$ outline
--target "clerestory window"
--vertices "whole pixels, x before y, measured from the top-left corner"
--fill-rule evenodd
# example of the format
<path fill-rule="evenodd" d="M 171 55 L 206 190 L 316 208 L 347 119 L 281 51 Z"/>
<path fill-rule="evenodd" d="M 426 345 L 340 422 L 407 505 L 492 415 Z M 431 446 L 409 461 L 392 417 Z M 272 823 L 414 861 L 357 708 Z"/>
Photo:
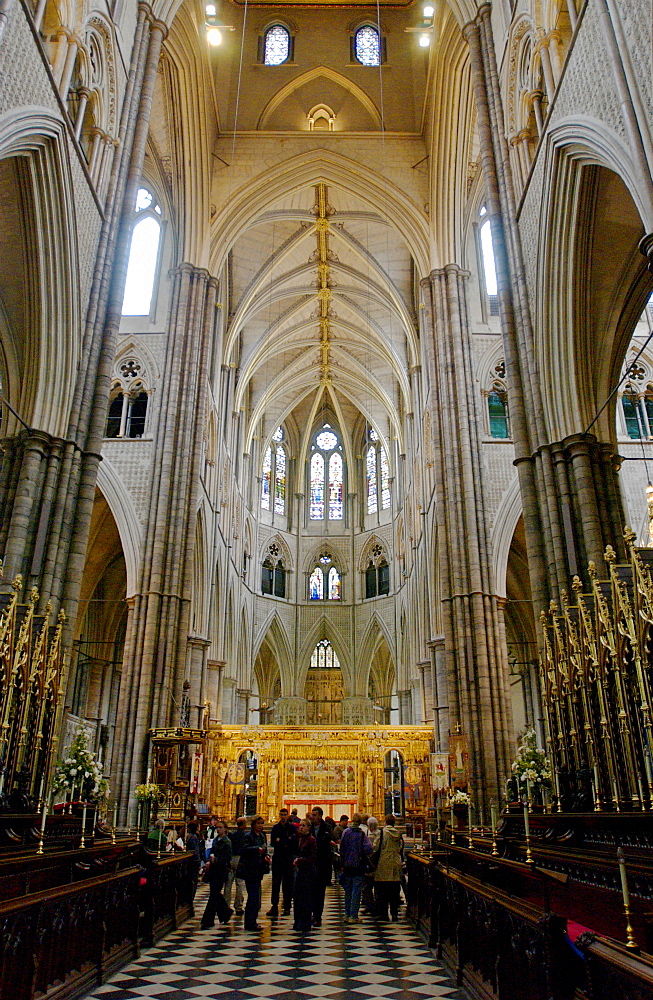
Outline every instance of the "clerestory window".
<path fill-rule="evenodd" d="M 376 513 L 380 510 L 389 509 L 391 504 L 390 473 L 389 464 L 385 450 L 381 444 L 377 432 L 371 427 L 368 434 L 365 456 L 366 491 L 367 503 L 367 513 Z"/>
<path fill-rule="evenodd" d="M 356 61 L 362 65 L 374 67 L 381 65 L 381 41 L 378 29 L 369 23 L 361 26 L 354 32 L 353 45 L 353 54 Z"/>
<path fill-rule="evenodd" d="M 323 521 L 330 522 L 343 520 L 344 516 L 345 464 L 342 445 L 339 434 L 326 422 L 314 437 L 311 445 L 309 465 L 309 518 L 312 523 Z"/>
<path fill-rule="evenodd" d="M 278 24 L 274 24 L 267 29 L 263 37 L 263 53 L 262 61 L 264 65 L 271 66 L 281 65 L 289 60 L 291 56 L 292 42 L 292 38 L 290 32 L 284 25 Z"/>
<path fill-rule="evenodd" d="M 161 230 L 160 218 L 161 209 L 151 192 L 145 188 L 139 188 L 137 195 L 135 209 L 135 214 L 122 310 L 122 315 L 139 316 L 150 315 L 158 265 Z"/>
<path fill-rule="evenodd" d="M 341 600 L 341 579 L 340 572 L 334 564 L 330 552 L 323 552 L 320 556 L 309 577 L 309 600 Z"/>
<path fill-rule="evenodd" d="M 283 443 L 285 435 L 281 425 L 274 433 L 271 446 L 266 451 L 263 462 L 260 500 L 262 509 L 268 511 L 273 510 L 275 514 L 285 515 L 286 511 L 287 476 L 287 456 L 285 447 Z"/>

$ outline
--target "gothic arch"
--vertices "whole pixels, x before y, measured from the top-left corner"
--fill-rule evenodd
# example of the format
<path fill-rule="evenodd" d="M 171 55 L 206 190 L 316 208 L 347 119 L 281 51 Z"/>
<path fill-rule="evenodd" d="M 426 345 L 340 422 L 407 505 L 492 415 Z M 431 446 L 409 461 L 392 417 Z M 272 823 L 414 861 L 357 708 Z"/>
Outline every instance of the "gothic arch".
<path fill-rule="evenodd" d="M 383 550 L 385 558 L 389 561 L 389 555 L 388 544 L 385 539 L 376 533 L 372 533 L 363 547 L 358 562 L 358 568 L 359 572 L 364 572 L 370 560 L 374 558 L 372 554 L 375 547 L 380 546 Z"/>
<path fill-rule="evenodd" d="M 294 91 L 316 79 L 324 78 L 337 84 L 350 93 L 362 106 L 369 115 L 373 123 L 380 129 L 382 124 L 381 116 L 376 106 L 367 93 L 351 80 L 334 70 L 325 66 L 318 66 L 307 71 L 289 82 L 276 93 L 266 106 L 260 116 L 257 126 L 258 130 L 265 129 L 270 118 L 274 112 Z"/>
<path fill-rule="evenodd" d="M 75 383 L 71 374 L 77 370 L 82 325 L 79 280 L 80 263 L 78 252 L 74 189 L 63 123 L 47 109 L 33 108 L 29 114 L 22 109 L 0 116 L 0 157 L 7 181 L 20 185 L 20 205 L 25 217 L 21 227 L 31 236 L 24 260 L 11 260 L 24 273 L 26 293 L 23 314 L 12 326 L 19 325 L 22 357 L 20 398 L 10 401 L 27 423 L 55 436 L 65 437 Z M 7 199 L 15 197 L 7 191 L 2 200 L 9 211 Z M 12 417 L 7 423 L 12 433 L 14 421 Z M 16 181 L 8 179 L 11 172 L 15 173 Z"/>
<path fill-rule="evenodd" d="M 289 640 L 282 621 L 276 611 L 272 611 L 254 639 L 252 654 L 254 664 L 266 643 L 274 654 L 279 670 L 281 681 L 281 697 L 288 697 L 294 695 L 293 686 L 294 679 L 293 660 Z"/>
<path fill-rule="evenodd" d="M 568 435 L 585 430 L 613 388 L 634 327 L 653 284 L 637 246 L 646 228 L 652 228 L 653 214 L 641 187 L 637 190 L 635 166 L 622 140 L 599 122 L 587 121 L 562 124 L 552 135 L 548 144 L 544 186 L 548 196 L 542 216 L 538 253 L 538 289 L 537 302 L 538 358 L 545 390 L 545 415 L 551 440 L 562 440 Z M 612 273 L 601 276 L 603 302 L 599 301 L 594 259 L 587 249 L 598 239 L 606 240 L 614 257 Z M 592 431 L 604 440 L 615 440 L 614 404 L 606 408 Z M 620 237 L 606 235 L 610 211 L 619 219 Z M 593 329 L 601 307 L 604 311 L 599 330 Z M 600 260 L 609 264 L 606 254 Z"/>
<path fill-rule="evenodd" d="M 104 457 L 98 468 L 97 485 L 104 496 L 114 518 L 120 536 L 126 567 L 126 597 L 131 599 L 137 591 L 141 554 L 142 533 L 143 529 L 133 504 L 132 496 L 125 487 L 123 479 L 118 473 L 108 458 Z"/>
<path fill-rule="evenodd" d="M 495 516 L 492 532 L 492 550 L 494 558 L 493 570 L 494 588 L 498 597 L 505 598 L 508 561 L 510 549 L 518 521 L 522 514 L 522 506 L 519 482 L 516 476 L 505 492 Z"/>
<path fill-rule="evenodd" d="M 300 647 L 297 660 L 297 673 L 296 680 L 297 692 L 303 694 L 311 656 L 316 645 L 321 639 L 327 639 L 333 647 L 338 657 L 345 687 L 345 692 L 348 696 L 353 693 L 355 688 L 348 656 L 348 644 L 341 634 L 340 630 L 327 615 L 322 615 L 315 623 L 308 632 Z"/>

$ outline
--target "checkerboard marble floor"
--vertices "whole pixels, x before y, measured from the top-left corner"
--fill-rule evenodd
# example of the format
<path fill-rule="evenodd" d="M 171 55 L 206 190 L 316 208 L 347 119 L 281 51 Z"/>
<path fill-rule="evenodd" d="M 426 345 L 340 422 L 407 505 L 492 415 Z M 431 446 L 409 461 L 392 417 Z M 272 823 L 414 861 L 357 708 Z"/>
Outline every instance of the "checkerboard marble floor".
<path fill-rule="evenodd" d="M 209 887 L 199 886 L 195 904 L 196 917 L 153 947 L 143 951 L 139 959 L 129 965 L 89 995 L 89 1000 L 195 1000 L 199 997 L 220 1000 L 311 1000 L 324 997 L 330 1000 L 363 1000 L 367 997 L 390 997 L 394 1000 L 424 1000 L 429 997 L 464 1000 L 445 971 L 402 916 L 397 923 L 378 923 L 363 914 L 360 925 L 343 924 L 342 890 L 337 886 L 328 887 L 322 926 L 303 936 L 292 930 L 292 917 L 267 918 L 270 878 L 263 879 L 263 902 L 259 919 L 263 928 L 259 933 L 244 932 L 242 918 L 233 917 L 231 923 L 201 931 L 199 924 Z"/>

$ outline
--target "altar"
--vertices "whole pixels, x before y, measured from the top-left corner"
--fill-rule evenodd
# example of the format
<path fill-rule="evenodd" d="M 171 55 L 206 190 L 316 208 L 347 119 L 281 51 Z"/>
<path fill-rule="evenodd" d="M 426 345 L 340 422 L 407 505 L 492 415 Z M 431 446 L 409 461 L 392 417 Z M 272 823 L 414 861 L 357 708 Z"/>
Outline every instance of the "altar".
<path fill-rule="evenodd" d="M 391 811 L 399 815 L 427 815 L 432 805 L 430 770 L 433 730 L 428 726 L 340 726 L 331 728 L 315 726 L 222 726 L 208 730 L 207 752 L 208 760 L 207 804 L 210 812 L 232 824 L 238 815 L 262 814 L 268 823 L 275 820 L 281 807 L 296 808 L 301 816 L 317 805 L 336 819 L 344 813 L 350 816 L 356 811 L 382 816 Z"/>

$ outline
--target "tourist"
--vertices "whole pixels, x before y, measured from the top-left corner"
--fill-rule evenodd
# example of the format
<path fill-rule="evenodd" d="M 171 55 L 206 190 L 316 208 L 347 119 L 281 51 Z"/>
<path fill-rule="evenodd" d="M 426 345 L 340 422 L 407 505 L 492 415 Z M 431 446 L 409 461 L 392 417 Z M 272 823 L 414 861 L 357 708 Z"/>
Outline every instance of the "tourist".
<path fill-rule="evenodd" d="M 333 840 L 338 844 L 345 829 L 347 828 L 349 821 L 348 815 L 344 814 L 340 816 L 338 824 L 334 827 L 333 834 Z"/>
<path fill-rule="evenodd" d="M 374 874 L 372 870 L 368 870 L 364 875 L 361 896 L 361 909 L 365 912 L 372 914 L 375 908 L 374 899 Z M 371 843 L 375 840 L 378 832 L 379 826 L 378 820 L 374 817 L 370 816 L 367 821 L 368 833 Z"/>
<path fill-rule="evenodd" d="M 233 911 L 228 904 L 223 894 L 223 890 L 230 868 L 232 856 L 232 846 L 224 823 L 220 822 L 216 824 L 216 834 L 212 841 L 211 854 L 206 868 L 205 879 L 209 883 L 210 889 L 209 898 L 201 922 L 201 928 L 205 929 L 213 926 L 216 914 L 221 923 L 227 923 L 233 915 Z"/>
<path fill-rule="evenodd" d="M 158 819 L 150 830 L 146 839 L 145 844 L 146 850 L 156 853 L 165 852 L 166 848 L 165 823 L 163 819 Z"/>
<path fill-rule="evenodd" d="M 198 823 L 194 821 L 187 824 L 187 836 L 185 846 L 185 850 L 193 854 L 193 867 L 192 871 L 193 889 L 193 898 L 197 888 L 199 874 L 204 865 L 204 845 L 198 834 Z"/>
<path fill-rule="evenodd" d="M 295 828 L 289 821 L 289 816 L 287 808 L 282 808 L 279 813 L 279 822 L 272 827 L 270 838 L 270 845 L 273 850 L 271 867 L 272 873 L 271 907 L 266 915 L 270 917 L 276 917 L 280 914 L 278 909 L 280 890 L 282 888 L 283 904 L 283 915 L 289 915 L 291 911 L 295 873 L 293 861 L 297 852 L 297 832 Z"/>
<path fill-rule="evenodd" d="M 316 861 L 316 874 L 314 882 L 313 903 L 313 926 L 321 926 L 322 917 L 324 906 L 326 887 L 330 883 L 332 870 L 331 835 L 323 819 L 323 809 L 319 806 L 315 806 L 311 811 L 312 834 L 316 841 L 317 848 Z"/>
<path fill-rule="evenodd" d="M 304 933 L 310 931 L 312 924 L 312 910 L 313 888 L 316 878 L 316 867 L 317 843 L 311 831 L 311 825 L 307 819 L 300 820 L 298 840 L 298 856 L 294 859 L 295 875 L 293 898 L 294 920 L 293 929 Z"/>
<path fill-rule="evenodd" d="M 372 844 L 362 828 L 360 814 L 355 813 L 352 819 L 352 824 L 343 833 L 340 843 L 340 856 L 342 867 L 341 883 L 345 891 L 345 923 L 360 923 L 358 914 L 364 875 L 366 870 L 366 858 L 372 854 Z"/>
<path fill-rule="evenodd" d="M 380 920 L 388 920 L 388 907 L 393 922 L 398 920 L 400 893 L 400 883 L 403 861 L 403 838 L 395 827 L 395 816 L 390 814 L 385 817 L 385 826 L 377 835 L 373 844 L 374 852 L 378 854 L 378 861 L 374 873 L 374 888 L 376 917 Z"/>
<path fill-rule="evenodd" d="M 252 819 L 250 831 L 245 834 L 240 851 L 240 859 L 235 877 L 243 879 L 247 892 L 247 897 L 244 916 L 244 926 L 246 930 L 260 930 L 262 926 L 257 923 L 261 900 L 261 884 L 263 876 L 269 871 L 270 860 L 267 854 L 267 843 L 265 833 L 263 832 L 264 820 L 262 816 L 257 816 Z"/>
<path fill-rule="evenodd" d="M 236 873 L 239 865 L 242 844 L 247 832 L 247 817 L 239 817 L 237 821 L 236 829 L 229 835 L 232 846 L 232 857 L 230 870 L 228 874 L 224 895 L 229 905 L 231 905 L 231 890 L 235 883 L 234 911 L 238 915 L 243 915 L 244 891 L 245 886 L 243 880 L 237 877 Z"/>
<path fill-rule="evenodd" d="M 217 822 L 215 817 L 211 817 L 209 824 L 206 829 L 204 836 L 205 858 L 208 862 L 212 844 L 216 836 L 217 826 Z"/>
<path fill-rule="evenodd" d="M 298 811 L 297 808 L 293 808 L 289 818 L 289 822 L 298 830 L 300 823 L 300 819 L 298 815 Z"/>

